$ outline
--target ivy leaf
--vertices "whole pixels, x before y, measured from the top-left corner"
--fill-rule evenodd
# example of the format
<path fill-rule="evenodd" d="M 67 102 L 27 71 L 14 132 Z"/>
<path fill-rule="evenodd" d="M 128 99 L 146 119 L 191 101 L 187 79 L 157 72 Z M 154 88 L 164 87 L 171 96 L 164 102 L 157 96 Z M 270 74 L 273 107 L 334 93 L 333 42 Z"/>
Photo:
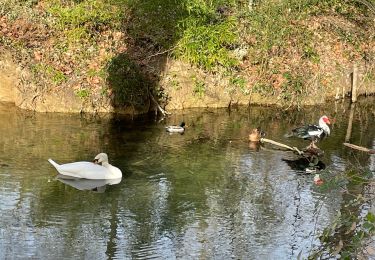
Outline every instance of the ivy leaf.
<path fill-rule="evenodd" d="M 375 223 L 375 215 L 373 213 L 369 212 L 366 216 L 367 221 L 372 222 L 370 223 Z"/>

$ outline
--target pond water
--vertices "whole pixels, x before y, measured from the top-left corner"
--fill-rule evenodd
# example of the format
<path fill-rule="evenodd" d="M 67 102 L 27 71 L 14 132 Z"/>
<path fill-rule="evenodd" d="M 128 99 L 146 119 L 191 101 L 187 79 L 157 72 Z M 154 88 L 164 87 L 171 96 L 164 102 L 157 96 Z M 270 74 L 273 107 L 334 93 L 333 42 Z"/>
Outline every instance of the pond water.
<path fill-rule="evenodd" d="M 132 120 L 122 117 L 58 114 L 41 114 L 22 111 L 8 104 L 0 104 L 0 259 L 31 258 L 54 259 L 68 258 L 111 259 L 296 259 L 297 255 L 308 256 L 311 249 L 319 244 L 317 236 L 322 229 L 330 225 L 346 201 L 342 189 L 321 189 L 313 183 L 314 174 L 306 174 L 284 161 L 297 159 L 292 153 L 267 145 L 254 150 L 246 140 L 252 128 L 259 126 L 266 132 L 267 138 L 293 146 L 303 147 L 308 144 L 303 140 L 287 139 L 284 135 L 293 127 L 306 123 L 315 123 L 321 115 L 326 114 L 332 119 L 331 136 L 318 144 L 325 152 L 322 160 L 326 167 L 324 171 L 339 174 L 352 167 L 375 168 L 375 158 L 342 145 L 346 138 L 350 143 L 375 148 L 375 103 L 369 99 L 352 108 L 346 103 L 329 104 L 321 107 L 308 108 L 301 111 L 284 111 L 274 108 L 256 107 L 232 109 L 207 109 L 176 111 L 169 117 L 160 121 L 145 116 Z M 57 172 L 46 160 L 52 158 L 59 163 L 93 159 L 98 152 L 107 152 L 110 163 L 122 169 L 123 175 L 121 182 L 111 185 L 74 182 L 69 184 L 56 179 Z M 185 121 L 188 127 L 184 135 L 165 133 L 164 126 Z M 362 187 L 355 186 L 352 192 L 361 192 Z"/>

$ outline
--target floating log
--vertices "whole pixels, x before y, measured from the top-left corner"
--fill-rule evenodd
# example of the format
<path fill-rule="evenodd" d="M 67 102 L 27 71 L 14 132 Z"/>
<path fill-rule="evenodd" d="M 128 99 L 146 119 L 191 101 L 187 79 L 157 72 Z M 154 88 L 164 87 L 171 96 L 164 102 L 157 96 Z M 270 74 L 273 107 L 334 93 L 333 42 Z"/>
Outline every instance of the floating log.
<path fill-rule="evenodd" d="M 359 146 L 353 144 L 347 143 L 343 143 L 344 145 L 353 149 L 354 149 L 370 153 L 371 154 L 375 154 L 375 150 L 373 149 L 369 149 L 365 147 Z"/>
<path fill-rule="evenodd" d="M 261 138 L 260 141 L 264 143 L 268 143 L 281 147 L 285 148 L 292 151 L 296 152 L 300 155 L 303 155 L 304 153 L 304 152 L 299 150 L 298 148 L 289 146 L 272 140 L 264 138 Z"/>

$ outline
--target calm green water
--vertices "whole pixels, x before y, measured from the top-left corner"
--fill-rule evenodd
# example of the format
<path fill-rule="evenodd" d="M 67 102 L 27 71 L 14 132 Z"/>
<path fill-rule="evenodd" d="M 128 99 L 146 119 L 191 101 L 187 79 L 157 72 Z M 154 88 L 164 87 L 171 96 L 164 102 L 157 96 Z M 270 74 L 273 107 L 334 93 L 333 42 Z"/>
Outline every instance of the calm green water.
<path fill-rule="evenodd" d="M 329 172 L 341 172 L 352 166 L 375 168 L 375 157 L 348 149 L 342 145 L 347 134 L 350 111 L 348 104 L 334 104 L 312 108 L 299 112 L 284 112 L 279 109 L 257 107 L 234 110 L 190 110 L 179 112 L 160 122 L 147 118 L 139 118 L 133 121 L 121 117 L 68 115 L 60 114 L 36 114 L 19 110 L 7 104 L 1 104 L 0 112 L 0 258 L 81 259 L 151 259 L 295 259 L 302 249 L 302 256 L 307 256 L 312 246 L 318 245 L 317 234 L 332 222 L 345 199 L 340 189 L 321 191 L 313 182 L 313 176 L 293 169 L 282 159 L 296 159 L 292 153 L 275 149 L 268 145 L 254 151 L 245 140 L 252 127 L 261 126 L 269 139 L 301 147 L 307 144 L 302 140 L 288 140 L 284 136 L 292 127 L 305 123 L 315 122 L 323 114 L 329 115 L 333 121 L 332 136 L 318 144 L 325 152 L 323 160 Z M 93 159 L 98 152 L 107 152 L 111 163 L 122 170 L 123 176 L 121 183 L 92 190 L 79 190 L 56 179 L 56 171 L 46 160 L 51 158 L 60 163 Z M 350 142 L 371 148 L 375 146 L 375 106 L 372 100 L 354 107 Z M 164 130 L 165 125 L 179 123 L 184 120 L 189 127 L 184 135 L 169 135 Z"/>

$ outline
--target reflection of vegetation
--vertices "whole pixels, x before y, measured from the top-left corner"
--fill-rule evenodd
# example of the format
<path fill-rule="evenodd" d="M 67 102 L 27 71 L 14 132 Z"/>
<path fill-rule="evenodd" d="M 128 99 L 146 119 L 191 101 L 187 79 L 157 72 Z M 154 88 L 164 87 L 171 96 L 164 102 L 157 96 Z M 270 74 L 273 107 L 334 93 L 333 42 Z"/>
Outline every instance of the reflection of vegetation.
<path fill-rule="evenodd" d="M 372 177 L 371 173 L 357 170 L 348 171 L 346 175 L 326 175 L 327 182 L 319 189 L 324 190 L 329 190 L 342 188 L 345 184 L 347 188 L 341 208 L 332 224 L 324 229 L 319 238 L 321 242 L 321 246 L 313 251 L 310 255 L 308 259 L 316 259 L 323 256 L 335 257 L 339 255 L 343 259 L 354 259 L 362 248 L 364 242 L 375 234 L 375 218 L 374 214 L 370 212 L 362 211 L 363 205 L 368 204 L 373 199 L 363 195 L 361 191 L 363 186 L 367 184 Z"/>

